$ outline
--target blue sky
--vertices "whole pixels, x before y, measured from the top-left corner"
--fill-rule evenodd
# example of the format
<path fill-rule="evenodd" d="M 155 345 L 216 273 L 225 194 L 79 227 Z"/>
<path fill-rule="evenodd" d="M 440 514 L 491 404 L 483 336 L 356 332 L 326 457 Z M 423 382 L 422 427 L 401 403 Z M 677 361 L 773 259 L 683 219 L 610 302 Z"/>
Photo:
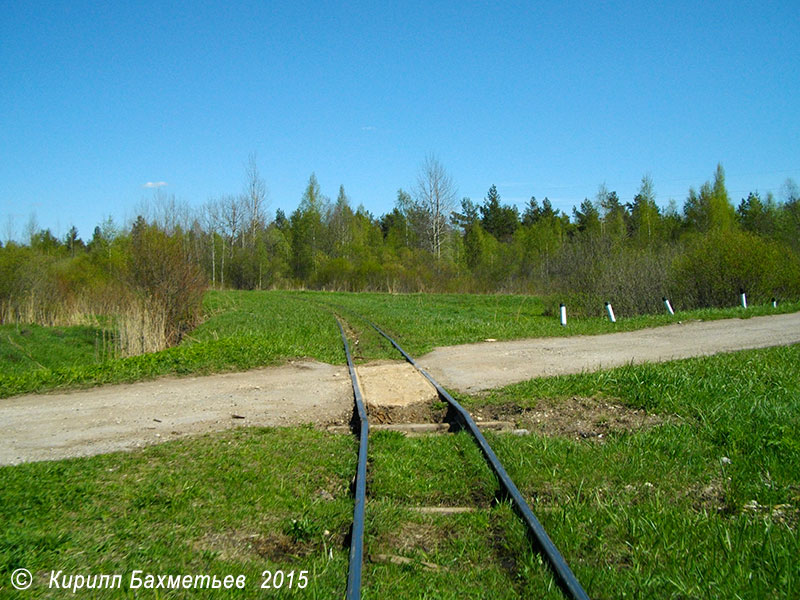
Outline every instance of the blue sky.
<path fill-rule="evenodd" d="M 191 5 L 184 2 L 28 2 L 0 0 L 0 240 L 12 229 L 19 238 L 31 216 L 60 236 L 74 223 L 85 240 L 102 218 L 131 219 L 138 203 L 155 193 L 146 183 L 165 182 L 159 190 L 197 207 L 210 198 L 241 192 L 248 155 L 254 153 L 268 188 L 270 211 L 295 209 L 311 173 L 315 171 L 324 193 L 334 199 L 341 183 L 354 205 L 362 204 L 376 216 L 392 210 L 398 188 L 411 189 L 425 154 L 434 153 L 450 173 L 461 196 L 480 201 L 495 183 L 504 202 L 522 206 L 532 194 L 568 212 L 604 183 L 626 203 L 636 193 L 643 173 L 651 174 L 661 205 L 674 198 L 681 207 L 690 186 L 699 187 L 722 162 L 734 203 L 752 190 L 777 193 L 787 177 L 800 182 L 800 11 L 796 1 L 736 3 L 696 2 L 641 3 L 477 2 L 247 2 Z"/>

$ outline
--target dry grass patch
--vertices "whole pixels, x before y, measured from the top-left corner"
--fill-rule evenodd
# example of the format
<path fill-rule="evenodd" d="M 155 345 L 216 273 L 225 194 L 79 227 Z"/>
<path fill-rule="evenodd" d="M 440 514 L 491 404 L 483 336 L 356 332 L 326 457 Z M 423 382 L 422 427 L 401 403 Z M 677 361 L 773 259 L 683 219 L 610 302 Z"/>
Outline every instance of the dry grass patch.
<path fill-rule="evenodd" d="M 272 531 L 264 533 L 254 533 L 246 531 L 231 530 L 229 531 L 208 533 L 193 543 L 194 550 L 215 552 L 220 560 L 237 561 L 267 560 L 277 564 L 285 564 L 305 558 L 315 553 L 329 553 L 331 549 L 344 547 L 345 537 L 343 532 L 325 530 L 318 535 L 306 538 L 282 531 Z"/>
<path fill-rule="evenodd" d="M 376 545 L 377 548 L 387 550 L 391 553 L 407 554 L 419 551 L 429 555 L 436 552 L 446 543 L 450 536 L 450 530 L 444 527 L 438 527 L 430 523 L 424 523 L 409 521 L 402 524 L 397 530 L 386 534 L 379 539 Z"/>

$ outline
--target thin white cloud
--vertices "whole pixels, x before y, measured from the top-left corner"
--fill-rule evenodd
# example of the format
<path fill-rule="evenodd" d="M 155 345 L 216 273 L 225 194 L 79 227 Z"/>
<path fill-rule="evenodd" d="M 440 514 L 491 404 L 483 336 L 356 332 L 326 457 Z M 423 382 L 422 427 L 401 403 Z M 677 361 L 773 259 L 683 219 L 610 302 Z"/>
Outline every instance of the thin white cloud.
<path fill-rule="evenodd" d="M 158 182 L 148 182 L 143 185 L 144 188 L 159 188 L 165 186 L 169 185 L 168 184 L 167 182 L 160 181 Z"/>
<path fill-rule="evenodd" d="M 373 126 L 362 126 L 361 129 L 363 131 L 375 131 L 377 127 Z"/>

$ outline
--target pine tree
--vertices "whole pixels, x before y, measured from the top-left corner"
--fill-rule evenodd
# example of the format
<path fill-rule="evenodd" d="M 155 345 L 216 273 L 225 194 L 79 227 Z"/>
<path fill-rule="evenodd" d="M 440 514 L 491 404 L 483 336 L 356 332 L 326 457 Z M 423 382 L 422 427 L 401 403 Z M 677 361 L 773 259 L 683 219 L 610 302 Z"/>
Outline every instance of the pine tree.
<path fill-rule="evenodd" d="M 506 242 L 510 240 L 519 223 L 518 211 L 515 207 L 503 206 L 500 202 L 500 197 L 495 185 L 491 185 L 486 198 L 480 208 L 481 218 L 481 224 L 485 232 L 490 234 L 498 240 Z"/>

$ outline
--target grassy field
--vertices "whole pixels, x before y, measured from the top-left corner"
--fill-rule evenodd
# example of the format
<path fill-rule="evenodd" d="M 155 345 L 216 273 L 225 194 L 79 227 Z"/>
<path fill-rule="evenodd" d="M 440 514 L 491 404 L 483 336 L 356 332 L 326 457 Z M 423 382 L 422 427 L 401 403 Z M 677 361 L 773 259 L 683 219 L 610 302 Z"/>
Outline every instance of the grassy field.
<path fill-rule="evenodd" d="M 349 320 L 360 340 L 358 359 L 397 358 L 393 351 L 357 315 L 364 315 L 395 335 L 410 353 L 417 356 L 437 346 L 484 340 L 602 333 L 662 325 L 682 320 L 742 317 L 800 310 L 800 303 L 752 307 L 745 311 L 738 308 L 625 318 L 621 315 L 615 325 L 602 318 L 569 319 L 568 328 L 561 327 L 556 317 L 543 315 L 544 304 L 536 297 L 507 295 L 409 294 L 405 295 L 308 292 L 208 292 L 204 303 L 205 321 L 178 346 L 156 353 L 120 359 L 108 358 L 111 343 L 102 331 L 88 327 L 66 328 L 0 325 L 0 397 L 59 388 L 137 381 L 167 374 L 185 375 L 240 370 L 306 357 L 337 364 L 345 362 L 332 310 Z"/>
<path fill-rule="evenodd" d="M 66 365 L 83 365 L 101 362 L 106 358 L 108 351 L 103 342 L 102 331 L 92 327 L 81 326 L 75 327 L 44 327 L 36 325 L 0 325 L 0 363 L 3 373 L 16 375 L 43 369 L 56 369 Z"/>
<path fill-rule="evenodd" d="M 589 397 L 658 415 L 660 425 L 611 432 L 602 441 L 561 436 L 486 434 L 496 452 L 592 598 L 800 598 L 800 435 L 800 345 L 532 381 L 504 388 L 488 396 L 460 398 L 472 410 L 512 404 L 522 408 Z M 346 534 L 353 507 L 348 489 L 356 461 L 356 440 L 306 428 L 248 429 L 174 442 L 131 453 L 0 468 L 0 595 L 11 598 L 64 597 L 46 588 L 50 569 L 73 573 L 131 573 L 135 568 L 157 574 L 246 574 L 247 589 L 212 595 L 235 598 L 263 597 L 261 573 L 266 569 L 308 571 L 309 586 L 276 594 L 315 598 L 343 597 L 347 565 Z M 561 598 L 548 573 L 525 539 L 522 527 L 505 502 L 497 500 L 498 486 L 468 434 L 412 438 L 384 432 L 371 436 L 366 533 L 364 598 Z M 38 577 L 32 591 L 16 593 L 8 584 L 10 571 L 25 566 Z M 454 515 L 418 514 L 414 506 L 474 506 L 476 512 Z M 167 597 L 212 597 L 208 594 L 176 592 Z M 408 564 L 394 564 L 388 557 L 404 557 Z M 138 596 L 116 592 L 91 597 Z"/>
<path fill-rule="evenodd" d="M 35 360 L 7 360 L 5 352 L 0 357 L 0 397 L 58 388 L 135 381 L 167 374 L 185 375 L 248 369 L 253 367 L 274 364 L 296 357 L 311 357 L 328 363 L 341 363 L 345 361 L 338 330 L 329 311 L 285 293 L 209 292 L 204 303 L 206 319 L 181 345 L 159 352 L 126 358 L 105 360 L 97 356 L 96 344 L 101 332 L 82 327 L 83 336 L 70 336 L 70 341 L 60 345 L 52 335 L 25 336 L 20 332 L 30 329 L 44 329 L 18 326 L 0 326 L 0 336 L 15 339 L 17 354 L 39 357 Z M 69 343 L 72 348 L 70 354 L 61 350 L 60 346 Z M 59 328 L 64 332 L 74 328 Z"/>
<path fill-rule="evenodd" d="M 526 496 L 536 498 L 533 508 L 556 538 L 564 541 L 563 553 L 571 557 L 578 575 L 597 597 L 756 598 L 800 596 L 800 539 L 798 532 L 800 504 L 800 347 L 795 346 L 647 366 L 629 367 L 596 374 L 545 379 L 512 386 L 480 399 L 480 403 L 536 404 L 537 399 L 594 396 L 620 400 L 624 405 L 667 417 L 666 423 L 651 429 L 611 436 L 603 445 L 532 436 L 523 440 L 495 437 L 493 446 Z"/>
<path fill-rule="evenodd" d="M 607 318 L 568 318 L 568 327 L 561 327 L 559 317 L 545 314 L 545 307 L 540 298 L 519 295 L 431 294 L 305 293 L 299 296 L 332 308 L 359 327 L 368 348 L 364 353 L 369 358 L 382 358 L 390 352 L 380 338 L 357 314 L 374 322 L 391 335 L 413 356 L 419 356 L 439 346 L 477 342 L 489 338 L 500 340 L 573 335 L 592 335 L 661 326 L 681 321 L 741 318 L 800 310 L 800 303 L 786 303 L 774 308 L 770 305 L 751 306 L 746 310 L 739 308 L 680 311 L 675 314 L 640 315 L 628 318 L 618 315 L 616 324 L 609 322 Z"/>

